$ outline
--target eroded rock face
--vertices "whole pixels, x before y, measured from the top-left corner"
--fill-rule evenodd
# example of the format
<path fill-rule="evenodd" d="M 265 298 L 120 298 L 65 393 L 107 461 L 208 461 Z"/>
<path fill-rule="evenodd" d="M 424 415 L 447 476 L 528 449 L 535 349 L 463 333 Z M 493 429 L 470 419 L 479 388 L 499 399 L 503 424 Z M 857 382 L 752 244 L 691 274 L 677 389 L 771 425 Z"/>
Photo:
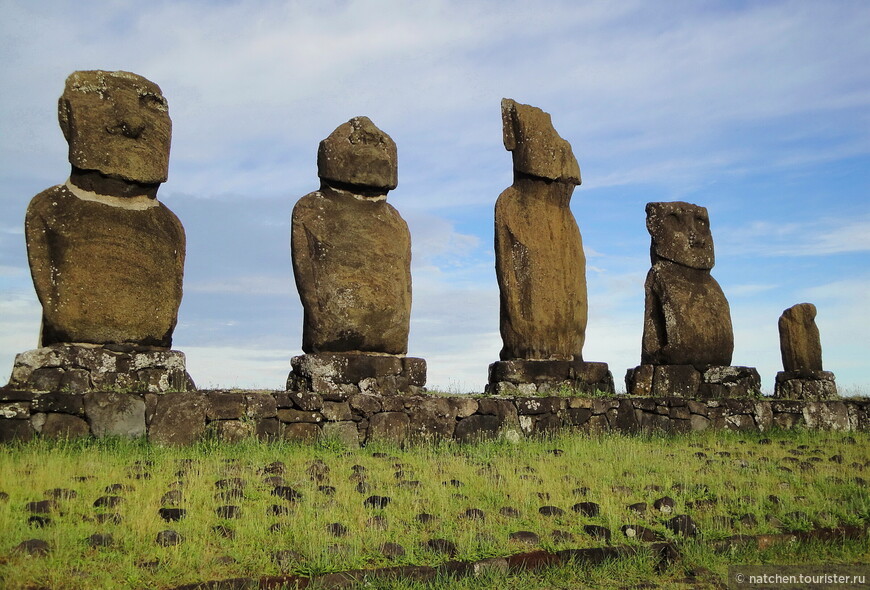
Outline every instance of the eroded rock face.
<path fill-rule="evenodd" d="M 587 317 L 585 261 L 580 232 L 569 206 L 574 187 L 580 183 L 579 167 L 568 143 L 553 129 L 549 114 L 536 108 L 506 99 L 502 103 L 505 147 L 512 152 L 515 176 L 513 185 L 500 195 L 495 208 L 495 234 L 496 270 L 500 291 L 500 327 L 504 346 L 499 357 L 503 360 L 518 359 L 581 360 Z"/>
<path fill-rule="evenodd" d="M 822 355 L 819 331 L 815 321 L 817 311 L 815 305 L 808 303 L 801 303 L 785 310 L 780 317 L 778 323 L 783 367 L 785 372 L 806 373 L 822 371 Z"/>
<path fill-rule="evenodd" d="M 364 117 L 358 117 L 342 125 L 321 143 L 318 160 L 321 189 L 301 198 L 293 209 L 291 247 L 295 279 L 304 310 L 303 349 L 306 353 L 333 352 L 368 352 L 403 354 L 407 352 L 411 300 L 410 235 L 406 223 L 395 209 L 385 201 L 387 192 L 396 186 L 396 150 L 393 141 Z"/>
<path fill-rule="evenodd" d="M 667 203 L 649 203 L 646 208 L 648 229 L 652 238 L 651 256 L 652 266 L 647 276 L 645 287 L 645 313 L 642 349 L 642 365 L 692 365 L 700 369 L 708 365 L 728 366 L 731 362 L 733 350 L 733 334 L 729 305 L 719 284 L 710 274 L 714 261 L 713 245 L 706 208 L 682 202 Z"/>
<path fill-rule="evenodd" d="M 69 157 L 73 168 L 68 182 L 39 193 L 29 204 L 25 224 L 28 258 L 37 295 L 43 307 L 42 346 L 59 343 L 131 344 L 169 348 L 181 299 L 185 244 L 184 229 L 175 215 L 155 198 L 159 184 L 166 179 L 171 128 L 166 102 L 156 84 L 129 72 L 90 71 L 71 74 L 59 103 L 60 124 L 70 146 Z"/>

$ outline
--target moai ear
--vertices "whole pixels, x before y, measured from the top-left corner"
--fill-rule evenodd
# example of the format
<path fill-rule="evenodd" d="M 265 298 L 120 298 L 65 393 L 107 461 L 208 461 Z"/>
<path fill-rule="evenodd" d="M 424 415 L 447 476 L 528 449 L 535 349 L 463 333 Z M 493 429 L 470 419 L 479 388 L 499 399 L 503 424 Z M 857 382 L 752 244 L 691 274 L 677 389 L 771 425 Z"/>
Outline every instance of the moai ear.
<path fill-rule="evenodd" d="M 68 100 L 61 97 L 58 100 L 58 119 L 63 135 L 68 143 L 71 139 L 72 132 L 71 111 L 71 107 Z"/>
<path fill-rule="evenodd" d="M 503 140 L 506 150 L 512 151 L 517 147 L 516 130 L 517 123 L 515 101 L 511 99 L 503 98 L 501 104 L 502 109 L 503 131 Z"/>

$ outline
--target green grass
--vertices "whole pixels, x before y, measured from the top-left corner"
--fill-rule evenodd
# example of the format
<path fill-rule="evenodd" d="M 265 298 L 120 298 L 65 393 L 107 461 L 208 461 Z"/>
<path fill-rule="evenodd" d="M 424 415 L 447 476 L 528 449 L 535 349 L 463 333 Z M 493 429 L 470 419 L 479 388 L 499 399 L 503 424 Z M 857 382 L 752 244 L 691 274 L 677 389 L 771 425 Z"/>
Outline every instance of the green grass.
<path fill-rule="evenodd" d="M 673 539 L 662 523 L 671 516 L 653 513 L 652 501 L 667 494 L 676 500 L 675 513 L 690 513 L 704 534 L 701 542 L 683 542 L 683 560 L 660 574 L 647 554 L 595 568 L 564 566 L 537 573 L 495 574 L 448 583 L 451 588 L 571 588 L 581 584 L 614 589 L 646 580 L 668 587 L 693 573 L 700 584 L 723 580 L 728 564 L 799 563 L 866 563 L 870 557 L 869 539 L 824 545 L 804 543 L 716 554 L 708 542 L 738 533 L 761 534 L 823 526 L 870 523 L 870 489 L 861 478 L 870 479 L 870 434 L 797 431 L 766 433 L 706 432 L 681 436 L 563 435 L 546 440 L 500 441 L 464 446 L 446 442 L 400 448 L 374 445 L 350 452 L 332 440 L 316 445 L 247 441 L 233 445 L 209 441 L 190 447 L 155 447 L 141 441 L 97 440 L 58 442 L 39 441 L 0 448 L 0 491 L 9 494 L 0 504 L 0 585 L 5 588 L 163 588 L 202 580 L 295 573 L 306 575 L 397 565 L 437 565 L 447 558 L 419 546 L 430 538 L 445 538 L 456 544 L 460 561 L 508 555 L 536 548 L 550 550 L 603 546 L 582 531 L 586 523 L 611 528 L 614 544 L 638 544 L 620 534 L 621 524 L 639 523 Z M 60 500 L 49 527 L 31 528 L 25 506 L 56 487 L 74 490 L 77 497 Z M 113 482 L 131 486 L 117 512 L 124 518 L 120 524 L 98 524 L 95 502 Z M 293 504 L 272 496 L 262 469 L 276 460 L 285 463 L 285 482 L 303 496 Z M 162 496 L 171 489 L 181 489 L 187 516 L 178 522 L 164 523 L 158 516 Z M 23 540 L 33 538 L 45 539 L 54 548 L 48 557 L 22 557 L 11 550 Z M 243 499 L 216 500 L 216 480 L 236 477 L 246 480 Z M 158 547 L 154 537 L 163 529 L 175 529 L 186 538 L 180 547 Z M 600 517 L 585 518 L 570 510 L 579 501 L 594 501 L 602 507 Z M 113 534 L 116 544 L 112 548 L 90 549 L 85 539 L 97 532 Z M 406 556 L 389 561 L 377 550 L 385 541 L 403 545 Z M 542 541 L 534 547 L 508 540 L 510 532 L 534 531 Z M 215 512 L 217 505 L 239 505 L 243 518 L 223 521 Z M 303 559 L 280 566 L 270 556 L 275 550 L 295 550 Z M 362 501 L 372 494 L 392 497 L 385 509 L 364 508 Z M 369 492 L 357 492 L 353 465 L 363 465 Z M 320 460 L 330 469 L 321 482 L 312 481 L 309 467 Z M 338 522 L 349 528 L 348 535 L 337 539 L 326 533 L 327 524 Z M 638 501 L 649 505 L 646 517 L 634 517 L 626 507 Z M 471 507 L 485 511 L 484 520 L 465 520 L 459 515 Z M 546 504 L 563 509 L 563 516 L 544 517 L 537 510 Z M 754 514 L 756 525 L 731 525 L 724 520 Z M 212 527 L 223 524 L 235 530 L 233 540 L 215 534 Z M 420 584 L 391 581 L 370 587 L 415 588 Z M 266 514 L 273 503 L 290 509 L 285 517 Z M 367 523 L 372 516 L 385 516 L 388 526 L 382 530 Z M 414 517 L 423 512 L 437 516 L 437 521 L 422 525 Z M 555 541 L 553 530 L 571 532 L 574 541 Z M 688 503 L 709 498 L 717 501 L 707 508 L 689 507 Z M 517 517 L 501 516 L 499 510 L 507 505 L 520 511 Z M 332 496 L 317 490 L 322 484 L 336 488 Z M 281 532 L 269 532 L 274 523 L 282 524 Z M 416 488 L 399 483 L 417 480 Z M 841 454 L 842 464 L 828 460 Z"/>

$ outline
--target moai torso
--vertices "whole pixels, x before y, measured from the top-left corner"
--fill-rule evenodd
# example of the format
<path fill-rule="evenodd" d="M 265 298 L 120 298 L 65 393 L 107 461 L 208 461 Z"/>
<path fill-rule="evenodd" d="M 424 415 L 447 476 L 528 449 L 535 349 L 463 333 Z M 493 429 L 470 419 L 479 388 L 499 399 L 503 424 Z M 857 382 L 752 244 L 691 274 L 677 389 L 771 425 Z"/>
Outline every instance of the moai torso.
<path fill-rule="evenodd" d="M 367 352 L 402 354 L 407 352 L 411 302 L 410 235 L 406 224 L 394 207 L 386 202 L 386 193 L 397 185 L 396 144 L 366 117 L 357 117 L 337 128 L 320 146 L 317 161 L 322 188 L 301 198 L 293 209 L 292 220 L 291 249 L 295 279 L 304 310 L 303 351 L 307 353 L 332 352 Z"/>
<path fill-rule="evenodd" d="M 815 321 L 817 311 L 815 305 L 808 303 L 802 303 L 785 310 L 779 319 L 778 323 L 783 367 L 786 372 L 809 373 L 822 371 L 822 355 L 819 331 Z"/>
<path fill-rule="evenodd" d="M 495 209 L 495 235 L 496 271 L 500 292 L 500 327 L 503 344 L 500 359 L 538 359 L 581 360 L 587 317 L 585 261 L 580 232 L 569 205 L 574 187 L 580 183 L 579 167 L 568 142 L 561 138 L 552 127 L 550 115 L 536 108 L 506 99 L 502 102 L 505 145 L 513 154 L 515 181 L 498 198 Z"/>
<path fill-rule="evenodd" d="M 647 226 L 652 238 L 651 256 L 652 266 L 647 276 L 645 287 L 645 313 L 641 364 L 663 365 L 730 366 L 733 350 L 733 334 L 729 305 L 719 284 L 709 273 L 714 264 L 714 254 L 708 214 L 705 208 L 681 202 L 667 203 L 648 203 L 647 208 Z"/>
<path fill-rule="evenodd" d="M 155 198 L 158 186 L 166 179 L 171 128 L 166 103 L 158 87 L 142 77 L 125 72 L 89 71 L 71 74 L 59 103 L 59 121 L 70 146 L 71 178 L 64 184 L 50 188 L 33 198 L 28 208 L 25 224 L 29 263 L 37 295 L 43 307 L 42 346 L 58 343 L 131 344 L 169 348 L 181 300 L 185 244 L 184 229 L 175 215 Z"/>

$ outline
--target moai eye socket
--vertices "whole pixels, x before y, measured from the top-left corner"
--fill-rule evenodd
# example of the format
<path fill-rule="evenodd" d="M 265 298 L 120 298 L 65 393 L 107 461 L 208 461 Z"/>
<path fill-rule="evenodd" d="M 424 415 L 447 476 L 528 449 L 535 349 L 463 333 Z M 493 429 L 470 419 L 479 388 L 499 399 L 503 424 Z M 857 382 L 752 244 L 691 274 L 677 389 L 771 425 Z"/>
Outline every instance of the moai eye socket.
<path fill-rule="evenodd" d="M 165 111 L 167 107 L 167 103 L 165 98 L 153 93 L 142 93 L 139 98 L 140 105 L 149 108 L 161 111 Z"/>

